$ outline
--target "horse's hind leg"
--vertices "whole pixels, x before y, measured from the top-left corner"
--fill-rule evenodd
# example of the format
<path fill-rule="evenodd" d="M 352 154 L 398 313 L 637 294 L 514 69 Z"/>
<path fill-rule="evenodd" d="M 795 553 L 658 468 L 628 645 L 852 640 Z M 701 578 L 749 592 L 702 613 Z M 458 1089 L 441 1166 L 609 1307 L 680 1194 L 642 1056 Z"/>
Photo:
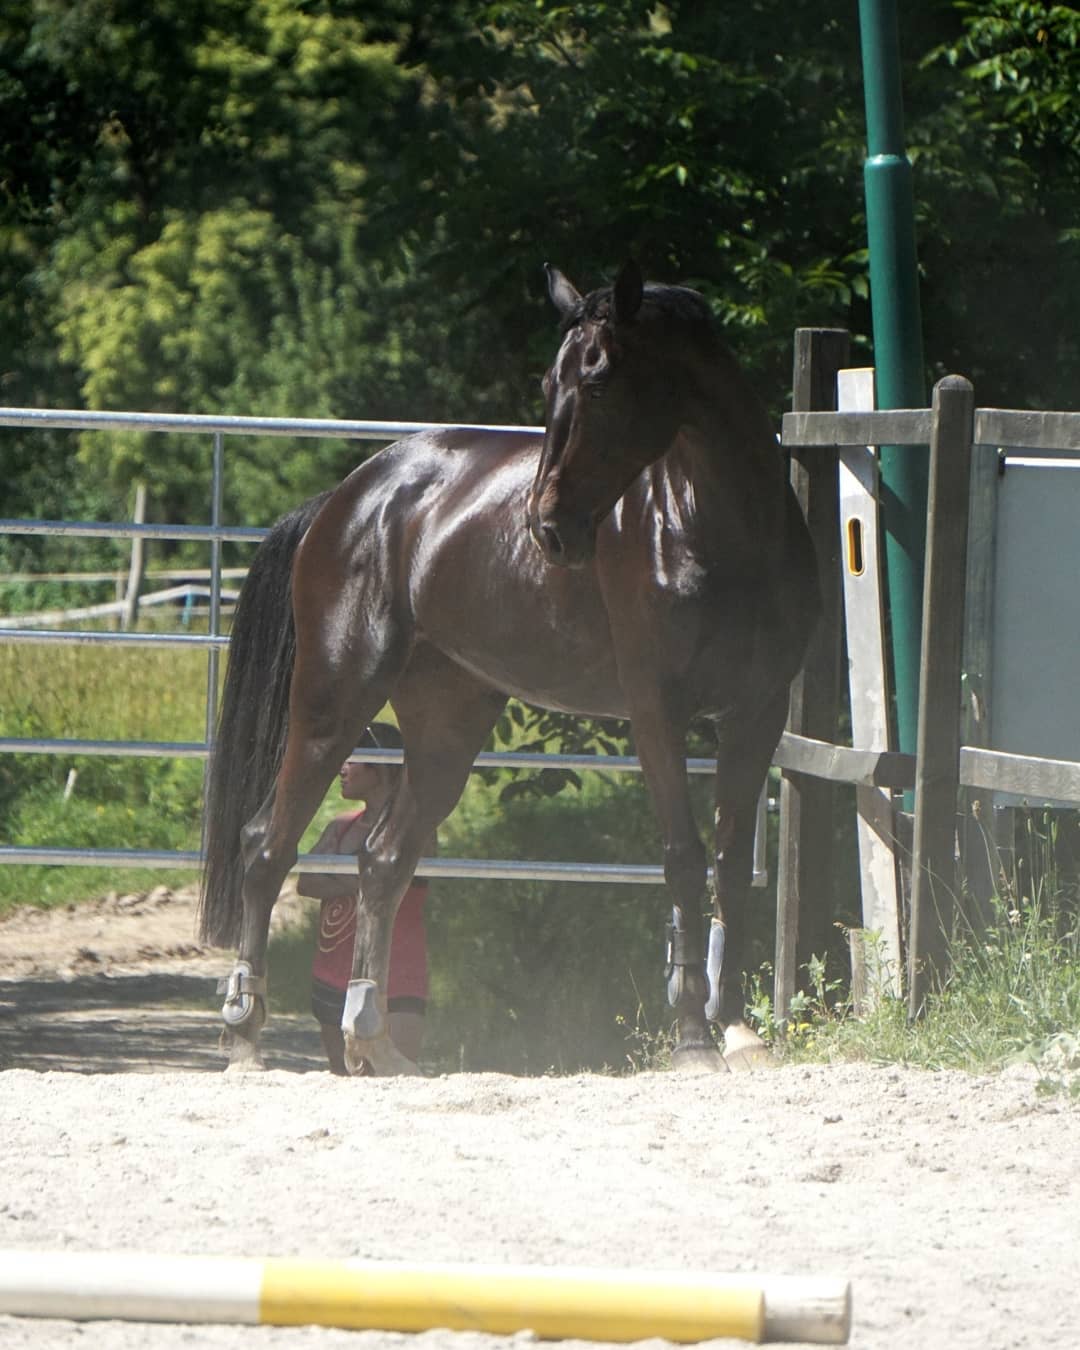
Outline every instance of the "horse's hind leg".
<path fill-rule="evenodd" d="M 750 723 L 720 730 L 715 791 L 715 844 L 714 925 L 721 926 L 723 953 L 718 990 L 713 991 L 709 1011 L 723 1028 L 726 1063 L 733 1069 L 752 1068 L 769 1058 L 763 1040 L 745 1023 L 743 977 L 747 962 L 747 926 L 758 798 L 786 717 L 788 699 L 785 689 Z"/>
<path fill-rule="evenodd" d="M 475 759 L 505 703 L 505 696 L 481 684 L 432 648 L 420 646 L 391 696 L 405 746 L 405 767 L 391 803 L 369 834 L 360 858 L 360 893 L 353 975 L 343 1019 L 347 1065 L 352 1073 L 366 1060 L 377 1075 L 416 1073 L 416 1066 L 396 1049 L 389 1035 L 386 1002 L 391 937 L 398 906 L 437 827 L 457 803 Z"/>
<path fill-rule="evenodd" d="M 224 1013 L 231 1069 L 260 1065 L 258 1042 L 267 1008 L 266 962 L 270 917 L 284 879 L 296 860 L 299 841 L 338 771 L 365 727 L 384 704 L 396 672 L 395 663 L 384 653 L 378 670 L 373 661 L 367 664 L 368 679 L 360 684 L 343 662 L 332 660 L 322 646 L 310 642 L 307 652 L 299 648 L 290 691 L 289 731 L 274 791 L 243 831 L 244 880 L 242 890 L 243 912 L 237 964 L 228 984 Z"/>

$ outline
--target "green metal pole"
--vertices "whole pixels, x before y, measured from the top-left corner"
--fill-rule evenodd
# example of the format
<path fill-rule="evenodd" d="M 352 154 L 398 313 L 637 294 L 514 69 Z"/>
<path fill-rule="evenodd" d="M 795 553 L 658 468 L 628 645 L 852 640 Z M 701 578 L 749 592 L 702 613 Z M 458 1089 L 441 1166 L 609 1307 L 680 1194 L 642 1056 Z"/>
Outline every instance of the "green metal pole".
<path fill-rule="evenodd" d="M 859 0 L 868 154 L 864 169 L 877 400 L 880 409 L 926 406 L 926 396 L 914 227 L 914 205 L 911 165 L 905 153 L 896 0 Z M 891 623 L 898 748 L 910 754 L 916 750 L 922 597 L 928 475 L 927 447 L 880 447 L 887 578 Z"/>

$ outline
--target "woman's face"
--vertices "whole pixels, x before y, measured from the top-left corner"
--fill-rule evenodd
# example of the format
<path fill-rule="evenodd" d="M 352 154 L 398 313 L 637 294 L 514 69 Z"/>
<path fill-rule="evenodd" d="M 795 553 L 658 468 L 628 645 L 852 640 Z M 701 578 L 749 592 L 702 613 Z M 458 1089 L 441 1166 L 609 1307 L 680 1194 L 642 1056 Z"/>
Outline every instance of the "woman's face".
<path fill-rule="evenodd" d="M 341 767 L 340 776 L 342 796 L 347 800 L 367 800 L 371 797 L 379 794 L 383 783 L 382 775 L 387 771 L 377 764 L 352 761 L 348 761 Z"/>

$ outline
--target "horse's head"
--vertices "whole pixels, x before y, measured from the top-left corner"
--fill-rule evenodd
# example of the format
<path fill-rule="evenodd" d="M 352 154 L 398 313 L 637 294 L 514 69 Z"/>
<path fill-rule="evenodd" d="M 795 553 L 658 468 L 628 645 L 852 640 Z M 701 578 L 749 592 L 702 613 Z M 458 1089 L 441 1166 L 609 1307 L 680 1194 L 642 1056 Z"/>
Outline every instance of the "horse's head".
<path fill-rule="evenodd" d="M 595 554 L 597 527 L 641 471 L 670 447 L 679 429 L 681 412 L 679 352 L 672 350 L 667 313 L 656 297 L 679 288 L 646 287 L 636 263 L 625 263 L 613 286 L 582 296 L 558 270 L 547 267 L 549 293 L 563 320 L 563 341 L 543 384 L 546 400 L 545 441 L 527 507 L 529 531 L 549 563 L 579 567 Z"/>

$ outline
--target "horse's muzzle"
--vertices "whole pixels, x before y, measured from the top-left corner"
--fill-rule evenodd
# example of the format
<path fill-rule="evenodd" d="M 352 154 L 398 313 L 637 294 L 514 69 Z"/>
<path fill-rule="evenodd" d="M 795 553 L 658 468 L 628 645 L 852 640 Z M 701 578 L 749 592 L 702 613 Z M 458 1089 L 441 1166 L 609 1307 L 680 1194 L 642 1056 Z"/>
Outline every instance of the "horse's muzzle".
<path fill-rule="evenodd" d="M 543 517 L 538 516 L 530 518 L 529 527 L 532 538 L 548 563 L 555 566 L 574 568 L 584 566 L 595 555 L 596 539 L 595 525 L 589 520 L 578 521 L 552 516 Z"/>

